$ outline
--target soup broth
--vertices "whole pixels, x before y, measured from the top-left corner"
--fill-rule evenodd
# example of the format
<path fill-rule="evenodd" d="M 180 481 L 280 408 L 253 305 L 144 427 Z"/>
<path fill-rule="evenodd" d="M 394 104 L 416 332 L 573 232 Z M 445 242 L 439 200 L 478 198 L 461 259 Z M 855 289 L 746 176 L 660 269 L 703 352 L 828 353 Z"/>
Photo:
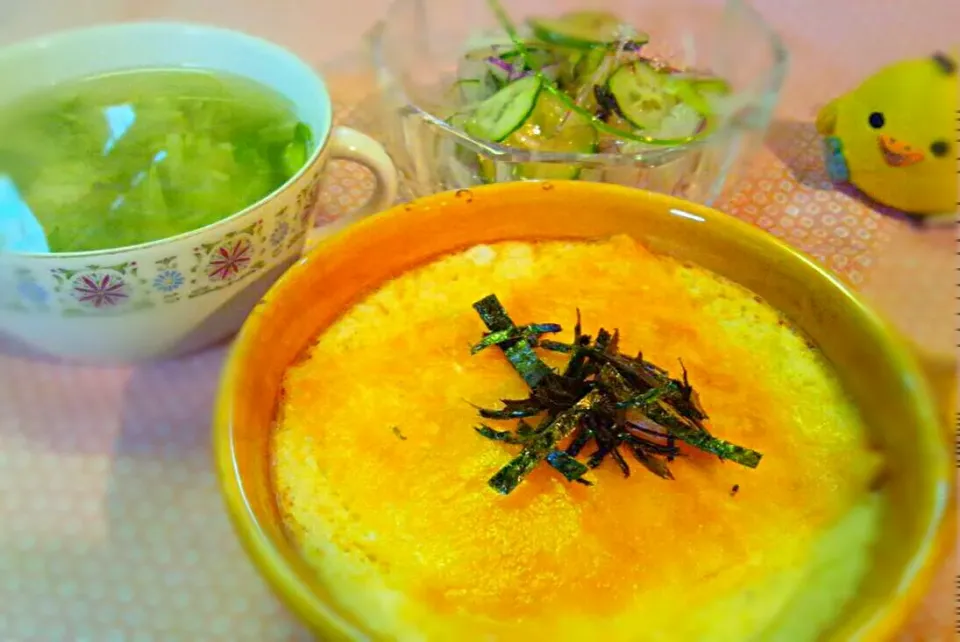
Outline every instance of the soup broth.
<path fill-rule="evenodd" d="M 51 252 L 85 251 L 127 246 L 165 238 L 206 226 L 241 210 L 272 193 L 303 167 L 314 145 L 308 125 L 299 122 L 293 106 L 284 96 L 250 79 L 226 73 L 184 69 L 138 69 L 65 82 L 0 105 L 0 178 L 7 186 L 0 201 L 0 219 L 31 216 L 40 224 Z"/>
<path fill-rule="evenodd" d="M 871 489 L 883 460 L 869 447 L 863 422 L 825 358 L 761 299 L 710 272 L 650 253 L 627 236 L 601 242 L 504 243 L 471 248 L 397 277 L 345 312 L 288 372 L 271 450 L 275 487 L 289 533 L 344 608 L 384 640 L 448 640 L 660 642 L 813 642 L 851 598 L 868 570 L 882 506 L 882 497 Z M 538 466 L 507 496 L 496 493 L 486 482 L 517 454 L 519 447 L 480 436 L 477 425 L 509 426 L 479 418 L 476 408 L 498 408 L 504 399 L 524 399 L 530 391 L 497 348 L 470 354 L 485 329 L 471 304 L 495 292 L 516 324 L 558 322 L 564 330 L 549 338 L 570 344 L 579 307 L 584 333 L 618 329 L 621 353 L 638 354 L 681 378 L 681 359 L 705 409 L 712 434 L 763 452 L 755 470 L 688 447 L 669 464 L 674 478 L 665 480 L 634 464 L 629 478 L 609 458 L 589 473 L 592 486 L 571 483 L 549 466 Z M 561 372 L 569 356 L 537 349 L 540 358 Z"/>

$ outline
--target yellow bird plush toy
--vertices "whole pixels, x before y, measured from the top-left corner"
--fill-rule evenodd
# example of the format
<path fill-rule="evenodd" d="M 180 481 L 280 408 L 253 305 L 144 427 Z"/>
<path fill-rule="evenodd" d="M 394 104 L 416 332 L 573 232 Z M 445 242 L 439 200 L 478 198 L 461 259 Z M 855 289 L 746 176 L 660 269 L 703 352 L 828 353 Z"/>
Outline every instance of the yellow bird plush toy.
<path fill-rule="evenodd" d="M 958 107 L 958 66 L 956 57 L 938 53 L 928 57 L 898 62 L 884 68 L 850 92 L 832 101 L 822 108 L 817 118 L 817 130 L 824 139 L 827 169 L 833 181 L 850 183 L 877 202 L 926 219 L 940 215 L 954 216 L 958 206 Z"/>

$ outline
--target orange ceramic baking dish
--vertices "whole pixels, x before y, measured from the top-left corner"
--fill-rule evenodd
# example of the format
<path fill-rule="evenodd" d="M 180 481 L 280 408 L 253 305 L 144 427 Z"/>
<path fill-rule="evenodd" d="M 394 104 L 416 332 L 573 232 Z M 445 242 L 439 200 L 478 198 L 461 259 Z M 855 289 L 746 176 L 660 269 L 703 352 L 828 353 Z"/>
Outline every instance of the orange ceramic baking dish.
<path fill-rule="evenodd" d="M 814 340 L 834 365 L 881 448 L 894 455 L 887 490 L 889 504 L 874 568 L 858 597 L 829 633 L 828 641 L 862 640 L 876 642 L 891 639 L 923 596 L 935 569 L 955 536 L 955 500 L 950 445 L 928 381 L 913 354 L 896 333 L 832 275 L 774 237 L 720 212 L 667 196 L 590 182 L 530 182 L 501 184 L 431 196 L 369 218 L 322 243 L 281 278 L 252 313 L 237 338 L 224 371 L 215 413 L 213 440 L 219 479 L 230 517 L 248 554 L 279 596 L 323 640 L 362 639 L 358 624 L 332 606 L 328 590 L 312 573 L 285 535 L 268 474 L 268 438 L 277 408 L 283 374 L 306 346 L 347 308 L 388 279 L 449 252 L 500 240 L 593 239 L 625 232 L 653 250 L 705 267 L 759 294 Z"/>

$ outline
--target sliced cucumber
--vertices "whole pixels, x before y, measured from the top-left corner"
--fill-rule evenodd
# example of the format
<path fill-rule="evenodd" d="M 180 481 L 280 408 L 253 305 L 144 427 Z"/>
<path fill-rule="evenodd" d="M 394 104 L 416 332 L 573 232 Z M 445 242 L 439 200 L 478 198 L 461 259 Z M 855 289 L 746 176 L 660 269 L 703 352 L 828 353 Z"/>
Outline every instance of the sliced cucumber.
<path fill-rule="evenodd" d="M 697 138 L 705 137 L 711 134 L 714 130 L 718 121 L 714 118 L 706 119 L 695 136 L 676 139 L 664 139 L 653 136 L 648 132 L 639 130 L 625 120 L 623 126 L 614 126 L 614 122 L 621 119 L 618 114 L 616 118 L 601 119 L 595 114 L 590 112 L 579 105 L 560 89 L 550 84 L 544 86 L 544 91 L 552 94 L 569 110 L 579 115 L 588 122 L 592 124 L 599 134 L 611 135 L 626 140 L 656 146 L 674 146 L 688 143 Z"/>
<path fill-rule="evenodd" d="M 720 78 L 703 76 L 704 77 L 691 77 L 688 82 L 701 94 L 720 95 L 718 96 L 728 95 L 732 91 L 729 83 L 725 80 Z"/>
<path fill-rule="evenodd" d="M 686 102 L 679 102 L 673 106 L 666 116 L 661 122 L 659 128 L 653 134 L 659 138 L 675 139 L 689 137 L 695 135 L 705 118 L 710 117 Z"/>
<path fill-rule="evenodd" d="M 461 112 L 453 112 L 447 117 L 445 119 L 447 123 L 455 127 L 464 128 L 466 123 L 469 119 L 469 115 L 465 112 L 459 111 Z"/>
<path fill-rule="evenodd" d="M 575 180 L 580 176 L 581 170 L 581 166 L 574 164 L 544 163 L 539 163 L 531 162 L 518 165 L 514 170 L 514 176 L 520 180 Z"/>
<path fill-rule="evenodd" d="M 596 150 L 597 133 L 590 120 L 576 113 L 571 113 L 551 92 L 541 92 L 534 109 L 524 124 L 504 141 L 504 145 L 530 151 L 581 153 L 591 153 Z M 541 179 L 576 179 L 580 172 L 580 165 L 539 162 L 521 163 L 513 169 L 514 178 L 530 180 Z"/>
<path fill-rule="evenodd" d="M 558 53 L 555 47 L 546 47 L 540 44 L 525 43 L 526 55 L 525 59 L 518 49 L 510 56 L 504 58 L 508 60 L 516 60 L 519 64 L 523 65 L 524 70 L 537 69 L 553 64 L 557 61 Z M 522 59 L 525 63 L 519 63 Z"/>
<path fill-rule="evenodd" d="M 519 74 L 519 70 L 512 68 L 507 68 L 500 66 L 496 63 L 496 59 L 487 59 L 485 62 L 487 68 L 486 71 L 493 85 L 498 91 L 511 82 L 512 77 Z M 510 63 L 504 60 L 503 63 L 509 65 Z"/>
<path fill-rule="evenodd" d="M 713 111 L 707 98 L 700 92 L 695 84 L 688 79 L 679 78 L 671 76 L 666 76 L 664 84 L 664 91 L 675 98 L 678 103 L 682 103 L 687 105 L 698 113 L 705 117 L 709 116 Z"/>
<path fill-rule="evenodd" d="M 481 180 L 485 183 L 492 183 L 496 182 L 496 162 L 493 160 L 485 156 L 478 156 L 478 172 Z"/>
<path fill-rule="evenodd" d="M 468 105 L 477 103 L 489 97 L 493 93 L 492 85 L 484 81 L 487 79 L 472 78 L 458 80 L 454 85 L 459 91 L 461 102 Z"/>
<path fill-rule="evenodd" d="M 495 58 L 488 58 L 486 62 L 489 67 L 489 72 L 502 86 L 521 77 L 536 72 L 540 72 L 552 82 L 556 81 L 560 70 L 560 65 L 557 65 L 555 54 L 548 54 L 542 49 L 533 49 L 525 58 L 518 53 L 514 56 Z"/>
<path fill-rule="evenodd" d="M 489 97 L 501 88 L 502 84 L 495 79 L 490 73 L 490 67 L 485 61 L 465 57 L 459 60 L 457 74 L 458 79 L 454 84 L 460 95 L 465 103 L 477 103 Z"/>
<path fill-rule="evenodd" d="M 585 52 L 579 51 L 565 51 L 558 49 L 559 52 L 556 58 L 556 63 L 558 66 L 558 81 L 561 87 L 566 90 L 577 85 L 579 81 L 578 67 Z"/>
<path fill-rule="evenodd" d="M 480 62 L 487 61 L 492 58 L 497 58 L 511 63 L 518 68 L 527 69 L 523 61 L 523 55 L 520 50 L 515 47 L 502 45 L 495 45 L 471 50 L 464 54 L 464 59 L 473 62 Z M 544 66 L 556 61 L 557 55 L 556 47 L 546 47 L 543 43 L 527 42 L 524 45 L 528 57 L 535 66 Z"/>
<path fill-rule="evenodd" d="M 606 80 L 598 77 L 598 72 L 611 53 L 604 49 L 594 49 L 582 53 L 574 68 L 575 79 L 578 84 L 595 84 L 604 82 Z M 615 66 L 612 60 L 610 66 Z"/>
<path fill-rule="evenodd" d="M 496 44 L 468 50 L 464 55 L 465 59 L 473 61 L 483 61 L 491 57 L 497 57 L 506 58 L 519 55 L 518 50 L 511 44 Z"/>
<path fill-rule="evenodd" d="M 656 129 L 678 100 L 666 90 L 666 75 L 658 72 L 644 62 L 636 61 L 622 66 L 615 70 L 608 80 L 607 89 L 613 97 L 621 115 L 635 127 L 646 130 Z"/>
<path fill-rule="evenodd" d="M 495 142 L 501 142 L 522 126 L 533 110 L 542 87 L 541 79 L 536 76 L 528 76 L 510 83 L 480 104 L 465 125 L 466 132 L 472 136 Z"/>
<path fill-rule="evenodd" d="M 528 20 L 528 24 L 536 37 L 545 42 L 565 47 L 584 49 L 607 45 L 619 41 L 627 40 L 639 44 L 645 43 L 650 39 L 646 34 L 640 33 L 626 25 L 616 16 L 608 12 L 598 11 L 581 11 L 566 14 L 558 18 L 533 18 Z"/>
<path fill-rule="evenodd" d="M 581 166 L 570 164 L 544 163 L 525 163 L 520 165 L 515 169 L 514 174 L 519 180 L 575 180 L 580 177 L 581 170 Z"/>

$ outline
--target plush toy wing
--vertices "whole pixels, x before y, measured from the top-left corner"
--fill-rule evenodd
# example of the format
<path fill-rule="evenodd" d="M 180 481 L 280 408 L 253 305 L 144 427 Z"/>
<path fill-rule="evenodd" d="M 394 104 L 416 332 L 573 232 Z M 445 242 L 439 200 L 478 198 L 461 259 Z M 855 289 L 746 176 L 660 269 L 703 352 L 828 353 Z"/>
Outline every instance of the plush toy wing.
<path fill-rule="evenodd" d="M 837 117 L 838 105 L 838 99 L 834 99 L 821 108 L 816 119 L 816 129 L 821 136 L 834 136 Z"/>
<path fill-rule="evenodd" d="M 834 99 L 821 108 L 816 119 L 816 128 L 823 141 L 823 150 L 825 166 L 828 174 L 832 181 L 839 183 L 848 182 L 850 178 L 850 171 L 846 161 L 842 142 L 835 134 L 839 99 Z"/>

